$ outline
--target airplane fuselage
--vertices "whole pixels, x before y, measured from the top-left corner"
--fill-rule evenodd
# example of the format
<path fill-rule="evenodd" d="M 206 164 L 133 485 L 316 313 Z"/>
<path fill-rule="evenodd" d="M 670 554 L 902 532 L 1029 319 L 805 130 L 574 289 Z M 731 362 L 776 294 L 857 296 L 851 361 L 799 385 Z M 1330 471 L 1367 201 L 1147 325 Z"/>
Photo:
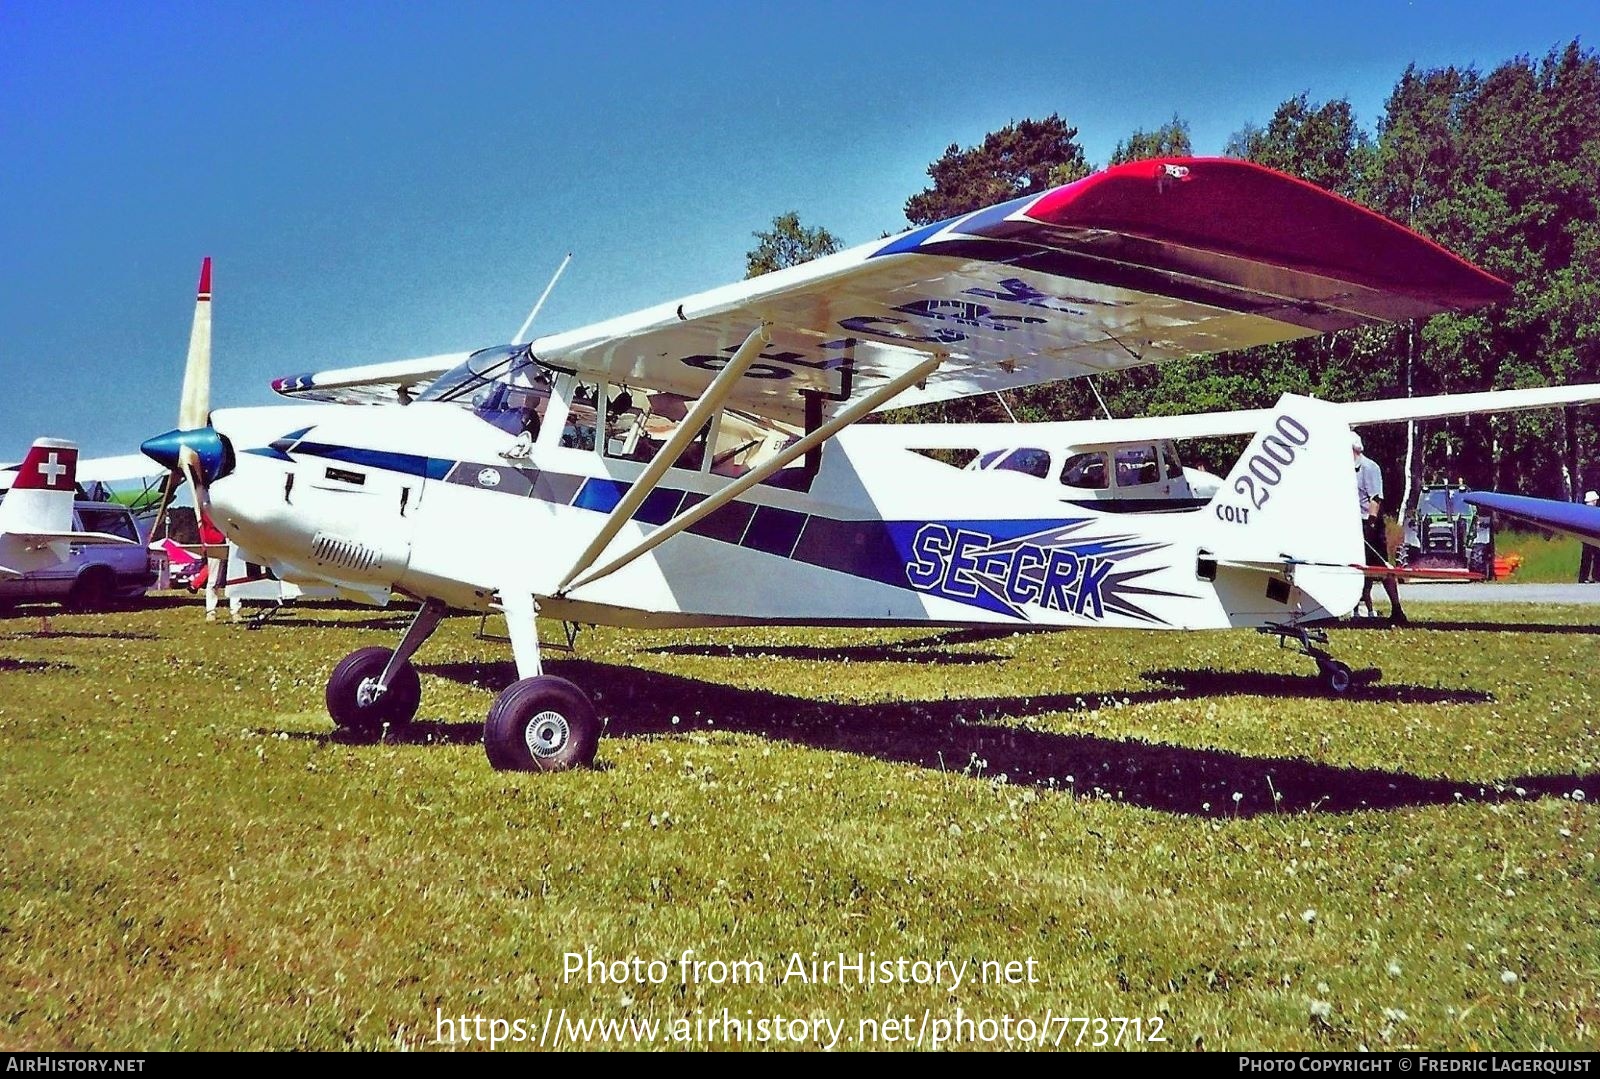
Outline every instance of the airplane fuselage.
<path fill-rule="evenodd" d="M 1197 560 L 1219 538 L 1220 514 L 1105 513 L 1062 503 L 1028 476 L 958 470 L 910 451 L 883 452 L 888 425 L 874 425 L 869 438 L 849 429 L 828 443 L 805 490 L 763 483 L 615 573 L 562 594 L 562 580 L 644 465 L 560 445 L 559 432 L 547 431 L 524 460 L 506 459 L 513 437 L 458 406 L 421 402 L 406 407 L 305 406 L 218 411 L 213 423 L 234 444 L 236 467 L 210 487 L 213 516 L 229 536 L 288 580 L 334 581 L 346 595 L 376 602 L 393 590 L 467 610 L 489 610 L 508 587 L 538 596 L 544 613 L 575 621 L 630 625 L 1002 623 L 1039 627 L 1221 628 L 1332 614 L 1297 589 L 1268 596 L 1257 573 L 1223 567 L 1211 580 L 1197 576 Z M 617 555 L 731 481 L 708 472 L 672 467 L 607 549 Z"/>

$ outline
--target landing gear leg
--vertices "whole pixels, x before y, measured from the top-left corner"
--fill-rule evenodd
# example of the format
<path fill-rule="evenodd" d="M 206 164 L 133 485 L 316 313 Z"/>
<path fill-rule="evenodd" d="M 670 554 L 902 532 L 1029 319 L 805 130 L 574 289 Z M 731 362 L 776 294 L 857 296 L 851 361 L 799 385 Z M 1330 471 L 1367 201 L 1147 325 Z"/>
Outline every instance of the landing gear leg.
<path fill-rule="evenodd" d="M 1344 696 L 1354 684 L 1354 674 L 1348 665 L 1335 659 L 1324 649 L 1316 646 L 1328 644 L 1328 637 L 1325 630 L 1296 623 L 1282 623 L 1258 627 L 1261 633 L 1277 636 L 1281 647 L 1287 647 L 1291 641 L 1297 645 L 1300 653 L 1309 657 L 1317 664 L 1321 683 L 1328 692 L 1336 696 Z"/>
<path fill-rule="evenodd" d="M 502 607 L 505 613 L 519 679 L 499 694 L 487 715 L 484 732 L 484 748 L 491 766 L 498 770 L 553 771 L 588 765 L 596 755 L 602 723 L 591 701 L 576 685 L 562 678 L 543 675 L 536 621 L 538 606 L 532 595 L 502 592 Z"/>
<path fill-rule="evenodd" d="M 431 599 L 425 601 L 397 648 L 391 651 L 380 647 L 360 648 L 341 661 L 330 676 L 325 695 L 327 709 L 337 728 L 353 738 L 370 741 L 381 737 L 385 727 L 399 728 L 411 723 L 420 704 L 420 680 L 409 660 L 435 630 L 448 609 L 442 601 Z"/>

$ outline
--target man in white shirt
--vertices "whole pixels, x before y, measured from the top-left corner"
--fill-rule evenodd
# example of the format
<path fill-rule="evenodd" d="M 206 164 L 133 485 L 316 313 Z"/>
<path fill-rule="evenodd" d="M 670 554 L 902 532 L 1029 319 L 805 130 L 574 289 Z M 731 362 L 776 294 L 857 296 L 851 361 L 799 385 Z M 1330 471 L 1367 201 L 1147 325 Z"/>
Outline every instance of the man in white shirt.
<path fill-rule="evenodd" d="M 1352 444 L 1356 473 L 1358 500 L 1368 564 L 1375 566 L 1388 566 L 1388 542 L 1382 515 L 1383 483 L 1380 469 L 1377 464 L 1364 456 L 1364 444 L 1359 434 L 1353 436 Z M 1403 624 L 1408 621 L 1401 607 L 1395 576 L 1390 575 L 1383 578 L 1385 590 L 1391 603 L 1390 624 Z M 1375 615 L 1371 597 L 1373 579 L 1369 576 L 1365 582 L 1361 601 L 1369 618 Z"/>

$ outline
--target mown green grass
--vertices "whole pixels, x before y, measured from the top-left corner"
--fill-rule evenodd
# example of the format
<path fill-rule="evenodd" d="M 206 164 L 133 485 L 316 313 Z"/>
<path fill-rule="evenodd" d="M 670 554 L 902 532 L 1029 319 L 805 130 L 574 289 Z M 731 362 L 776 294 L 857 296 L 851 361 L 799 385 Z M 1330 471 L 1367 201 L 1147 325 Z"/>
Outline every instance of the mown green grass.
<path fill-rule="evenodd" d="M 401 618 L 312 606 L 259 632 L 203 623 L 196 604 L 55 620 L 58 637 L 35 637 L 33 616 L 0 619 L 0 1049 L 435 1048 L 436 1012 L 537 1019 L 548 1009 L 668 1019 L 720 1011 L 843 1018 L 897 1014 L 1160 1016 L 1174 1048 L 1594 1048 L 1600 1031 L 1600 733 L 1595 722 L 1595 609 L 1415 608 L 1413 629 L 1336 631 L 1335 653 L 1387 676 L 1354 701 L 1322 698 L 1306 661 L 1251 634 L 990 635 L 955 631 L 749 630 L 677 634 L 587 630 L 574 658 L 551 652 L 550 669 L 588 688 L 611 723 L 597 770 L 540 776 L 491 772 L 476 739 L 492 693 L 515 677 L 502 647 L 473 639 L 477 619 L 450 619 L 423 652 L 424 720 L 410 740 L 361 747 L 331 740 L 321 700 L 326 673 L 351 648 L 395 639 Z M 562 981 L 562 952 L 589 947 L 602 957 L 762 959 L 773 969 L 788 953 L 876 951 L 881 958 L 1037 960 L 1039 985 L 918 987 L 606 985 Z"/>
<path fill-rule="evenodd" d="M 1523 583 L 1571 583 L 1576 581 L 1580 562 L 1581 544 L 1576 538 L 1537 532 L 1499 531 L 1496 536 L 1496 551 L 1501 557 L 1517 553 L 1523 558 L 1522 564 L 1507 581 Z"/>

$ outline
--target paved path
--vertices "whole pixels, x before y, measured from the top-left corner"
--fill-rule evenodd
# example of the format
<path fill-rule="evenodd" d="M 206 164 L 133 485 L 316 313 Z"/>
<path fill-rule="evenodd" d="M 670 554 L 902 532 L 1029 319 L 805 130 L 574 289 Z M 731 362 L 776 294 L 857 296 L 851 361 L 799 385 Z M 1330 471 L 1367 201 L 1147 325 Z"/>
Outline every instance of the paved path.
<path fill-rule="evenodd" d="M 1477 604 L 1509 603 L 1514 604 L 1531 604 L 1600 605 L 1600 585 L 1489 583 L 1451 583 L 1401 584 L 1400 592 L 1403 603 Z M 1381 604 L 1382 588 L 1375 585 L 1374 596 Z"/>

